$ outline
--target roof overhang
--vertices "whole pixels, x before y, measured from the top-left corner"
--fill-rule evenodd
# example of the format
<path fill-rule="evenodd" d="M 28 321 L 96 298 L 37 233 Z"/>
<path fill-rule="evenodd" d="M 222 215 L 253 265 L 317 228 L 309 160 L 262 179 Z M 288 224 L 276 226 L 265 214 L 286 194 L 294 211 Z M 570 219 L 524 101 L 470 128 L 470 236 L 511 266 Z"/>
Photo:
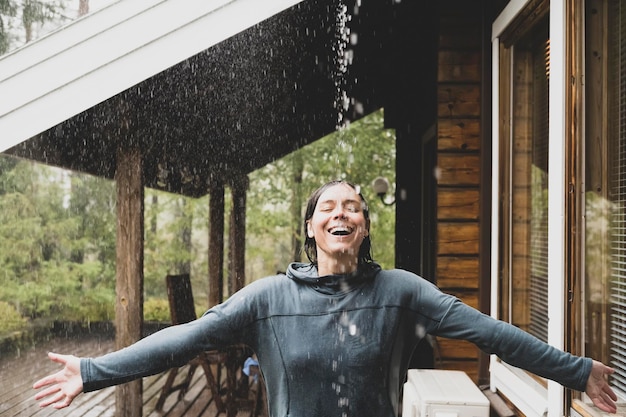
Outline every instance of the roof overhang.
<path fill-rule="evenodd" d="M 422 56 L 434 43 L 427 3 L 405 2 L 365 2 L 346 0 L 351 30 L 358 35 L 358 43 L 343 45 L 355 52 L 349 68 L 340 69 L 338 2 L 287 0 L 141 0 L 119 1 L 0 58 L 0 151 L 13 155 L 103 177 L 114 178 L 117 150 L 131 143 L 141 149 L 144 162 L 144 184 L 148 187 L 193 196 L 205 195 L 214 181 L 228 183 L 229 178 L 250 172 L 338 129 L 339 99 L 345 92 L 356 104 L 346 114 L 351 121 L 384 106 L 388 128 L 400 120 L 413 120 L 415 115 L 433 121 L 420 101 L 429 96 L 422 87 L 433 83 L 421 74 L 435 66 L 437 60 Z"/>
<path fill-rule="evenodd" d="M 140 1 L 120 1 L 81 19 L 0 59 L 0 131 L 3 137 L 0 146 L 0 152 L 28 139 L 165 70 L 300 2 L 301 0 L 144 0 Z"/>

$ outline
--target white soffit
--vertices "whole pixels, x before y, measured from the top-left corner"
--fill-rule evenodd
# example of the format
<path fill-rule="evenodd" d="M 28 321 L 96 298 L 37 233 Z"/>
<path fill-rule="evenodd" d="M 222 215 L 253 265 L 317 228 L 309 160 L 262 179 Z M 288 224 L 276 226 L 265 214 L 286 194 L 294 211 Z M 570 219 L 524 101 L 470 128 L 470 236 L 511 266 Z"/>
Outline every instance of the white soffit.
<path fill-rule="evenodd" d="M 513 20 L 526 6 L 529 2 L 529 0 L 510 0 L 500 14 L 492 24 L 492 41 L 501 35 L 506 28 Z"/>
<path fill-rule="evenodd" d="M 0 58 L 0 152 L 28 139 L 174 65 L 298 3 L 303 0 L 122 0 L 72 23 L 7 55 Z"/>

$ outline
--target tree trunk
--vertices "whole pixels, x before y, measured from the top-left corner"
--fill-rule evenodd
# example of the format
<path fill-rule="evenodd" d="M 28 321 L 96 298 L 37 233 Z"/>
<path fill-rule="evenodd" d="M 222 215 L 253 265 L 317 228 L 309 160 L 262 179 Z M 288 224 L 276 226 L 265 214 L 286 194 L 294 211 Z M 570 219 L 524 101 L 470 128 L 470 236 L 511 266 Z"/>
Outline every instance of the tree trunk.
<path fill-rule="evenodd" d="M 152 194 L 151 203 L 151 207 L 150 228 L 150 233 L 154 236 L 156 235 L 158 224 L 158 196 L 156 193 Z"/>
<path fill-rule="evenodd" d="M 79 2 L 78 17 L 79 17 L 83 16 L 89 13 L 89 0 L 79 0 Z"/>
<path fill-rule="evenodd" d="M 292 157 L 292 171 L 293 177 L 291 205 L 291 213 L 293 229 L 292 238 L 292 244 L 293 262 L 300 262 L 302 257 L 303 241 L 302 230 L 303 226 L 302 209 L 302 183 L 304 164 L 302 156 L 300 152 L 295 152 Z"/>
<path fill-rule="evenodd" d="M 230 219 L 230 228 L 229 232 L 230 238 L 229 247 L 230 251 L 229 260 L 230 296 L 245 286 L 245 242 L 246 200 L 246 195 L 248 187 L 248 179 L 245 175 L 235 179 L 232 185 L 232 207 Z"/>
<path fill-rule="evenodd" d="M 223 301 L 223 284 L 224 244 L 224 188 L 223 184 L 218 184 L 211 187 L 210 191 L 209 210 L 209 243 L 208 266 L 209 272 L 208 295 L 209 309 Z"/>
<path fill-rule="evenodd" d="M 179 274 L 190 274 L 191 272 L 192 237 L 192 232 L 193 214 L 188 212 L 190 211 L 187 200 L 183 197 L 178 199 L 179 206 L 178 204 L 179 211 L 178 216 L 183 225 L 180 229 L 180 237 L 183 248 L 187 256 L 185 260 L 178 262 L 177 269 Z"/>

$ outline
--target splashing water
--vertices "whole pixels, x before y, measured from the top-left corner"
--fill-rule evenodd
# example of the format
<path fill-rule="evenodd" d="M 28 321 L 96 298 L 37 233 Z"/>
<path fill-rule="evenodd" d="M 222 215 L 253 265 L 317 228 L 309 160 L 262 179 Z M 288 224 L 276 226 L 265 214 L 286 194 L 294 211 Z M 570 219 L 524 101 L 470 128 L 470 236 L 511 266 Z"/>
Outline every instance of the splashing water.
<path fill-rule="evenodd" d="M 336 128 L 340 130 L 347 127 L 348 122 L 345 116 L 349 108 L 350 102 L 346 90 L 346 73 L 349 65 L 352 61 L 352 51 L 347 49 L 350 39 L 350 30 L 348 26 L 351 17 L 348 13 L 347 5 L 340 1 L 337 7 L 336 20 L 336 45 L 332 48 L 336 51 L 334 78 L 336 91 L 335 94 L 335 107 L 337 110 L 337 121 Z"/>

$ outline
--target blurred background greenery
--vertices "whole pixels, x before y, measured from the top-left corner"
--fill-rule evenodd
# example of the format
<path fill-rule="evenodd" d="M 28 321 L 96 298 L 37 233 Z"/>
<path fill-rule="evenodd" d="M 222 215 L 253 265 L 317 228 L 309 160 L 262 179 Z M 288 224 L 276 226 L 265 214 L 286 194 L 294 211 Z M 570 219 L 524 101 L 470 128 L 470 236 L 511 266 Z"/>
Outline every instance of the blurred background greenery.
<path fill-rule="evenodd" d="M 0 155 L 0 313 L 4 319 L 0 321 L 0 336 L 18 330 L 34 320 L 87 323 L 113 320 L 114 315 L 116 219 L 115 185 L 112 181 Z M 371 189 L 371 183 L 377 176 L 386 176 L 395 190 L 395 134 L 383 126 L 383 111 L 380 110 L 250 174 L 246 213 L 246 282 L 286 270 L 288 263 L 302 258 L 302 220 L 305 203 L 310 193 L 321 184 L 333 179 L 344 179 L 361 186 L 361 191 L 369 203 L 372 220 L 371 236 L 374 259 L 386 268 L 394 267 L 395 208 L 384 206 Z M 144 316 L 147 321 L 170 321 L 164 277 L 168 274 L 190 273 L 198 315 L 208 306 L 208 196 L 196 199 L 145 189 Z M 225 249 L 228 245 L 229 189 L 226 193 Z"/>

